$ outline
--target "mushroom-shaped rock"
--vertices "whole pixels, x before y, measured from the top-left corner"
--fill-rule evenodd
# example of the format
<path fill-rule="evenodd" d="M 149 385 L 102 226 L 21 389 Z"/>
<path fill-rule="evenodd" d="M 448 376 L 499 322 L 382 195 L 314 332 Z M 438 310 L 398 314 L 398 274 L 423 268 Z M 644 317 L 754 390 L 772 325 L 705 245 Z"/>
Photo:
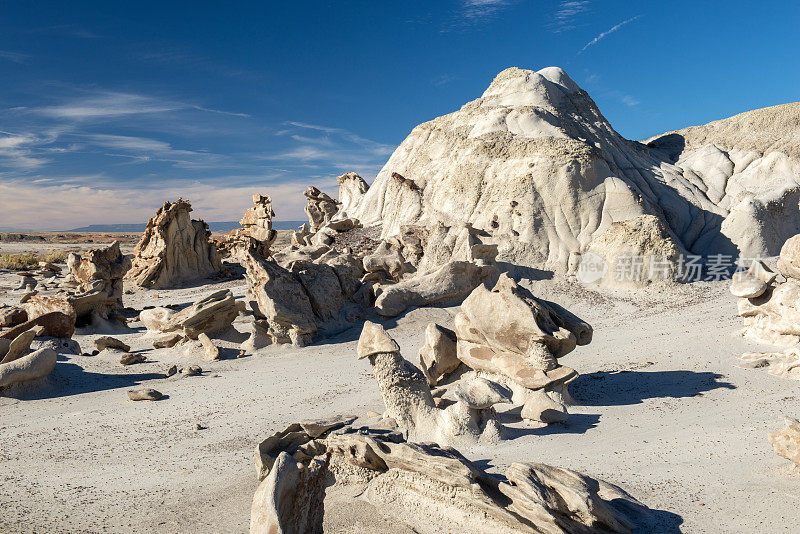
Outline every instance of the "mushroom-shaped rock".
<path fill-rule="evenodd" d="M 760 260 L 754 260 L 746 271 L 739 271 L 733 275 L 730 290 L 733 295 L 742 298 L 755 298 L 761 296 L 774 281 L 778 274 L 773 271 Z"/>
<path fill-rule="evenodd" d="M 511 391 L 497 383 L 478 376 L 472 380 L 459 382 L 452 392 L 458 401 L 463 402 L 470 407 L 476 409 L 485 409 L 499 403 L 510 403 L 512 396 Z"/>
<path fill-rule="evenodd" d="M 385 331 L 382 325 L 369 321 L 365 321 L 357 346 L 358 360 L 380 353 L 399 353 L 400 349 L 398 345 Z"/>
<path fill-rule="evenodd" d="M 800 422 L 796 419 L 785 417 L 785 427 L 777 432 L 769 433 L 768 438 L 774 449 L 777 454 L 790 460 L 800 467 Z"/>
<path fill-rule="evenodd" d="M 753 276 L 747 271 L 741 271 L 734 274 L 731 281 L 730 292 L 735 296 L 742 298 L 754 298 L 762 295 L 767 290 L 767 284 L 760 279 Z"/>

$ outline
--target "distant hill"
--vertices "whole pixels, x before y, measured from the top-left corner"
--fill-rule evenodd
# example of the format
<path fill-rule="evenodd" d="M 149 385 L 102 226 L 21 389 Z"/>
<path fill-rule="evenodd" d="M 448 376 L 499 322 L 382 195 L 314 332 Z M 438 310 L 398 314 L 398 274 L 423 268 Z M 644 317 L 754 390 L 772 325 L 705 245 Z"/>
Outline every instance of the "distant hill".
<path fill-rule="evenodd" d="M 85 232 L 106 233 L 113 232 L 128 233 L 143 232 L 145 228 L 145 224 L 140 223 L 136 224 L 97 224 L 73 229 L 67 231 L 74 232 Z M 209 227 L 212 232 L 225 233 L 240 227 L 239 222 L 209 222 Z M 273 228 L 277 230 L 289 230 L 294 229 L 308 221 L 283 221 L 273 220 Z"/>

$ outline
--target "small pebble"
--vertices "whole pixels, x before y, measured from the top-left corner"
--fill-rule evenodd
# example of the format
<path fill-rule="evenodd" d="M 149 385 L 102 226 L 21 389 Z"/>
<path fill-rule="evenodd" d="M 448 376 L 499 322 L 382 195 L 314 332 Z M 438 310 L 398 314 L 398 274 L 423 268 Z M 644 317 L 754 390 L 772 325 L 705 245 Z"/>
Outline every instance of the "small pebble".
<path fill-rule="evenodd" d="M 174 375 L 178 372 L 177 367 L 176 365 L 172 365 L 166 372 L 166 377 L 170 377 Z"/>
<path fill-rule="evenodd" d="M 208 428 L 198 423 L 194 425 L 194 429 L 197 430 L 203 430 Z"/>

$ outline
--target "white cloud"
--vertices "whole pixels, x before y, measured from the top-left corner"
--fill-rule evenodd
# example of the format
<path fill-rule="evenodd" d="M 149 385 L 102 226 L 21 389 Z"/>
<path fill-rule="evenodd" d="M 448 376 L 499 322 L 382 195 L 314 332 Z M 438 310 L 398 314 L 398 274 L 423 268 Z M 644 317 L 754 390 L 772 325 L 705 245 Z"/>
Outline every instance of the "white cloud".
<path fill-rule="evenodd" d="M 18 169 L 34 169 L 45 164 L 50 160 L 40 157 L 36 157 L 33 150 L 34 147 L 43 142 L 48 142 L 47 140 L 28 134 L 16 134 L 9 132 L 0 131 L 0 161 L 5 165 Z"/>
<path fill-rule="evenodd" d="M 559 8 L 555 13 L 553 17 L 553 21 L 550 27 L 551 31 L 555 33 L 559 33 L 576 28 L 575 20 L 578 16 L 588 11 L 592 0 L 573 0 L 571 1 L 563 1 L 559 4 Z"/>
<path fill-rule="evenodd" d="M 136 94 L 111 92 L 104 93 L 75 99 L 65 104 L 34 109 L 35 113 L 54 118 L 78 120 L 99 118 L 118 117 L 127 115 L 157 113 L 178 110 L 185 106 L 174 103 L 170 103 L 157 99 Z"/>
<path fill-rule="evenodd" d="M 640 104 L 640 101 L 633 97 L 629 95 L 624 95 L 621 97 L 621 101 L 625 104 L 631 107 L 632 107 L 636 106 Z"/>
<path fill-rule="evenodd" d="M 462 0 L 462 14 L 465 18 L 473 20 L 484 19 L 493 16 L 501 9 L 509 4 L 509 0 Z"/>
<path fill-rule="evenodd" d="M 593 39 L 589 42 L 578 52 L 579 54 L 583 52 L 590 47 L 596 44 L 603 39 L 609 35 L 615 32 L 627 24 L 641 18 L 642 15 L 638 15 L 617 24 L 608 30 L 600 34 Z"/>

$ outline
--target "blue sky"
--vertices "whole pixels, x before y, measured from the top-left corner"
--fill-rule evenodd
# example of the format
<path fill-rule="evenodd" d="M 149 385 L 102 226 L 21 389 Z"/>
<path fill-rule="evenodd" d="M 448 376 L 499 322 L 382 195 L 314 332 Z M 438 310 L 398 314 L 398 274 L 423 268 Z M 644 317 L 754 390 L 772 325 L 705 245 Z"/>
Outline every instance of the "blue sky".
<path fill-rule="evenodd" d="M 666 131 L 730 116 L 751 109 L 800 100 L 800 5 L 796 2 L 631 2 L 500 0 L 382 1 L 323 2 L 30 2 L 0 1 L 0 227 L 64 229 L 91 223 L 144 222 L 164 200 L 182 195 L 193 202 L 196 216 L 212 221 L 239 219 L 254 191 L 272 194 L 278 218 L 303 219 L 301 192 L 309 183 L 336 194 L 335 176 L 354 169 L 370 181 L 394 149 L 415 125 L 454 110 L 482 93 L 496 73 L 509 66 L 537 69 L 553 65 L 563 67 L 594 99 L 614 127 L 627 138 L 641 139 Z"/>

